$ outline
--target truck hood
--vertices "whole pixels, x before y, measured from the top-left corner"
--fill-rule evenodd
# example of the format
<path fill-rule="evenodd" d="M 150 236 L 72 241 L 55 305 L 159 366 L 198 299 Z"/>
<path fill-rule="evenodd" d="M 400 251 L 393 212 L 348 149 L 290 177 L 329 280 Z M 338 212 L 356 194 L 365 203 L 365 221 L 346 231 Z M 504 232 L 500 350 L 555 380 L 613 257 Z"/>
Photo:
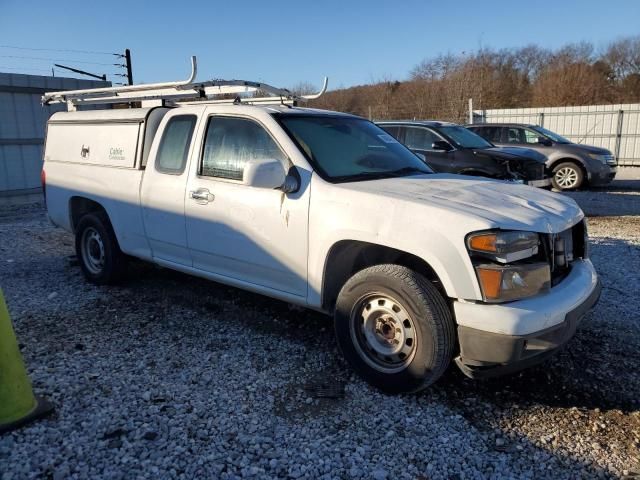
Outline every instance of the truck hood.
<path fill-rule="evenodd" d="M 477 177 L 446 174 L 432 174 L 348 183 L 349 188 L 393 199 L 406 201 L 417 206 L 416 217 L 422 217 L 419 207 L 424 207 L 424 219 L 436 213 L 432 209 L 451 212 L 478 220 L 483 220 L 487 228 L 496 228 L 534 231 L 544 233 L 556 233 L 567 229 L 579 221 L 584 215 L 574 200 L 566 196 L 518 184 Z"/>

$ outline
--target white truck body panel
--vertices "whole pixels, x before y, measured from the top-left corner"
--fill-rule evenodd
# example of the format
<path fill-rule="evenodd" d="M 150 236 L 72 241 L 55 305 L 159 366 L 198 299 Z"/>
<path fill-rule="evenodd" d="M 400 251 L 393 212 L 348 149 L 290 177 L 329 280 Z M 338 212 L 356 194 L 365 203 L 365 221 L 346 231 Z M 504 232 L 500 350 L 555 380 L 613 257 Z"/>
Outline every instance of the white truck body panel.
<path fill-rule="evenodd" d="M 137 160 L 137 150 L 141 124 L 137 122 L 117 123 L 116 122 L 80 124 L 53 121 L 49 125 L 49 134 L 50 139 L 47 143 L 47 154 L 52 158 L 71 163 L 123 168 L 135 168 Z M 86 139 L 92 139 L 90 147 L 86 143 Z"/>
<path fill-rule="evenodd" d="M 48 122 L 44 159 L 49 177 L 47 192 L 47 202 L 50 219 L 56 224 L 71 231 L 70 200 L 76 196 L 92 200 L 104 206 L 108 213 L 123 252 L 145 259 L 151 259 L 151 253 L 142 222 L 139 191 L 144 171 L 140 167 L 148 154 L 145 149 L 153 139 L 161 118 L 169 110 L 165 108 L 150 109 L 122 109 L 75 112 L 60 112 L 53 115 Z"/>
<path fill-rule="evenodd" d="M 483 298 L 464 240 L 470 232 L 495 228 L 558 233 L 579 222 L 584 215 L 572 199 L 538 189 L 483 178 L 438 174 L 336 184 L 322 179 L 271 113 L 288 110 L 284 107 L 195 104 L 172 109 L 163 108 L 57 113 L 50 121 L 45 154 L 48 210 L 53 223 L 72 231 L 69 209 L 71 197 L 79 196 L 95 201 L 105 208 L 123 252 L 175 269 L 321 310 L 327 259 L 336 243 L 353 240 L 392 248 L 421 258 L 435 271 L 448 297 L 454 300 L 458 323 L 500 333 L 531 331 L 556 320 L 547 316 L 529 315 L 513 301 L 510 312 L 519 312 L 515 319 L 502 322 L 496 312 L 507 307 L 491 304 L 482 313 L 470 308 Z M 248 118 L 265 129 L 288 159 L 284 168 L 296 167 L 300 188 L 294 193 L 249 187 L 240 181 L 201 176 L 198 169 L 209 117 Z M 154 166 L 162 132 L 172 116 L 193 114 L 197 119 L 184 172 L 172 175 L 160 172 Z M 198 202 L 190 195 L 204 188 L 212 195 L 210 202 Z M 109 158 L 112 148 L 120 150 L 122 158 Z M 89 160 L 81 155 L 83 147 L 89 147 Z M 589 262 L 584 268 L 594 270 Z"/>
<path fill-rule="evenodd" d="M 268 131 L 279 148 L 292 163 L 299 166 L 300 178 L 300 187 L 296 193 L 288 194 L 275 190 L 248 187 L 240 181 L 199 175 L 195 167 L 190 170 L 186 193 L 206 188 L 215 195 L 215 201 L 203 205 L 190 199 L 185 202 L 186 227 L 194 268 L 210 273 L 214 273 L 235 281 L 242 281 L 277 292 L 298 297 L 297 303 L 307 304 L 307 254 L 309 204 L 311 181 L 311 170 L 303 156 L 269 113 L 264 109 L 234 105 L 206 106 L 202 125 L 197 130 L 194 142 L 199 152 L 203 149 L 206 122 L 209 118 L 230 116 L 252 120 L 260 124 Z"/>

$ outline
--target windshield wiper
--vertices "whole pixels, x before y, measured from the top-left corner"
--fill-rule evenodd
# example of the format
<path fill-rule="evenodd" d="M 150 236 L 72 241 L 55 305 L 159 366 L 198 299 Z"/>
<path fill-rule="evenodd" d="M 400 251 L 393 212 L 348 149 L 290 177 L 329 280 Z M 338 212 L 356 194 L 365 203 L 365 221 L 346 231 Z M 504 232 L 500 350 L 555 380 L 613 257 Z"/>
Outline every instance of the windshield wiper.
<path fill-rule="evenodd" d="M 407 166 L 409 167 L 404 167 L 399 169 L 386 172 L 385 173 L 389 175 L 396 176 L 402 176 L 406 174 L 415 173 L 426 174 L 430 174 L 434 172 L 427 171 L 416 167 Z"/>
<path fill-rule="evenodd" d="M 363 172 L 355 174 L 348 175 L 336 176 L 332 177 L 332 180 L 337 181 L 354 181 L 374 179 L 380 178 L 384 178 L 389 173 L 386 171 L 381 171 L 377 172 L 373 171 Z"/>
<path fill-rule="evenodd" d="M 340 182 L 341 181 L 350 181 L 369 180 L 396 177 L 400 177 L 412 173 L 429 174 L 434 173 L 415 167 L 404 167 L 396 170 L 386 171 L 371 171 L 350 175 L 337 176 L 332 178 L 332 180 Z"/>

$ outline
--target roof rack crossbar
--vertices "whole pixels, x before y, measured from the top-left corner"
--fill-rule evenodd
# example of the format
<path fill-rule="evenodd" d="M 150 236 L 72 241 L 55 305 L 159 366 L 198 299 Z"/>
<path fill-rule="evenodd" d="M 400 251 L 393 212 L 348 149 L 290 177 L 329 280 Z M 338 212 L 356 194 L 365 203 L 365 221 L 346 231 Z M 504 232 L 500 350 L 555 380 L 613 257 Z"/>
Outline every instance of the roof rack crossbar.
<path fill-rule="evenodd" d="M 229 80 L 217 79 L 201 82 L 194 82 L 197 71 L 197 65 L 196 56 L 191 56 L 191 75 L 185 80 L 181 81 L 134 85 L 69 91 L 49 92 L 44 94 L 42 98 L 43 105 L 55 103 L 66 103 L 69 110 L 75 110 L 77 105 L 88 104 L 108 104 L 155 100 L 170 102 L 199 101 L 207 101 L 211 103 L 233 103 L 240 99 L 240 103 L 283 103 L 290 104 L 300 101 L 305 102 L 319 97 L 327 90 L 328 80 L 325 76 L 320 92 L 309 95 L 297 95 L 287 89 L 279 88 L 260 82 L 241 80 Z M 250 93 L 265 93 L 267 97 L 236 96 L 231 99 L 219 97 L 223 95 Z"/>

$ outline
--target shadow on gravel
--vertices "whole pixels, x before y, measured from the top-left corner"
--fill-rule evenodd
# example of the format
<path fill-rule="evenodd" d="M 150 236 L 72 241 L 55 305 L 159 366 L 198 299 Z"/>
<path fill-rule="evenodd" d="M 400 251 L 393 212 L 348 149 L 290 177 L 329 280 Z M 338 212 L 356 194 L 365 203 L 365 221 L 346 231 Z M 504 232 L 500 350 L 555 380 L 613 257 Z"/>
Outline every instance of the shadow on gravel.
<path fill-rule="evenodd" d="M 552 458 L 560 472 L 568 468 L 579 477 L 609 477 L 617 474 L 585 460 L 590 457 L 588 449 L 579 457 L 562 450 L 561 445 L 572 442 L 572 432 L 589 432 L 589 444 L 584 448 L 606 451 L 611 438 L 623 438 L 626 431 L 636 429 L 638 421 L 631 421 L 626 413 L 637 408 L 638 384 L 632 364 L 639 362 L 633 346 L 619 350 L 614 338 L 609 338 L 596 328 L 595 320 L 600 314 L 598 308 L 587 318 L 571 343 L 559 354 L 543 364 L 514 375 L 482 381 L 468 379 L 453 365 L 439 382 L 415 398 L 419 402 L 442 402 L 459 413 L 482 434 L 489 451 L 514 455 L 527 452 L 541 458 Z M 268 347 L 267 364 L 253 365 L 257 369 L 268 369 L 271 362 L 288 364 L 290 360 L 279 344 L 283 337 L 300 346 L 297 362 L 290 367 L 291 381 L 281 392 L 274 405 L 274 414 L 288 422 L 303 423 L 314 418 L 342 414 L 349 399 L 345 389 L 352 374 L 336 349 L 331 318 L 259 295 L 144 264 L 136 264 L 130 281 L 122 287 L 114 288 L 114 294 L 124 287 L 122 302 L 134 290 L 142 303 L 155 305 L 157 320 L 180 307 L 196 312 L 203 326 L 211 315 L 222 321 L 227 314 L 233 322 L 239 322 L 252 333 L 273 338 L 273 345 Z M 309 371 L 304 365 L 319 352 L 329 352 L 322 371 Z M 351 429 L 351 418 L 332 423 L 330 434 Z M 198 335 L 176 322 L 171 328 L 183 336 Z M 230 348 L 234 345 L 216 344 L 205 347 L 213 350 Z M 629 439 L 629 458 L 636 445 Z M 597 431 L 592 431 L 595 425 L 605 425 Z M 605 293 L 601 302 L 610 301 Z"/>
<path fill-rule="evenodd" d="M 551 407 L 633 411 L 640 407 L 640 384 L 636 366 L 640 364 L 640 342 L 633 338 L 623 343 L 614 331 L 609 333 L 597 320 L 602 316 L 608 302 L 612 301 L 605 284 L 604 293 L 597 308 L 584 319 L 574 338 L 562 351 L 544 363 L 515 374 L 487 380 L 471 380 L 464 376 L 453 364 L 434 388 L 440 390 L 453 402 L 463 401 L 469 395 L 499 406 L 515 404 L 524 405 L 538 404 Z M 183 306 L 203 315 L 230 315 L 254 332 L 273 336 L 275 349 L 279 338 L 285 337 L 302 343 L 307 347 L 331 351 L 336 363 L 336 369 L 347 369 L 337 351 L 331 318 L 325 315 L 293 306 L 287 303 L 256 294 L 137 262 L 124 289 L 135 291 L 139 301 L 145 301 L 154 306 L 158 316 L 163 316 L 170 306 Z M 339 375 L 339 370 L 330 374 Z"/>

